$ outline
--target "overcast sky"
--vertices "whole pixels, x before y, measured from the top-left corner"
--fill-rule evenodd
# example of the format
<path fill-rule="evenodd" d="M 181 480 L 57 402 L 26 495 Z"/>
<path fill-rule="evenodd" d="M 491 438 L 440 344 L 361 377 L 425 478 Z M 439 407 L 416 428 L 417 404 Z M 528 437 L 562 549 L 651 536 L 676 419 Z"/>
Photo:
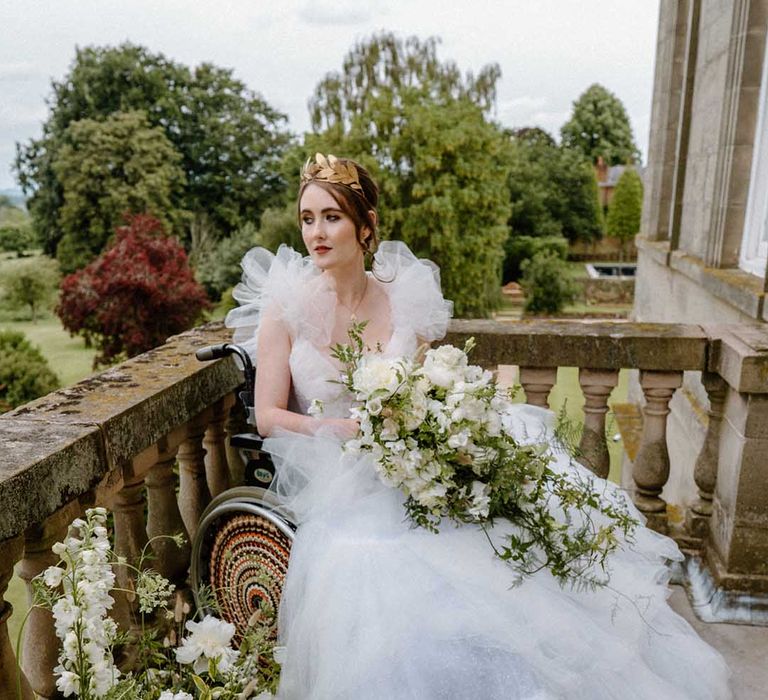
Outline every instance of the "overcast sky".
<path fill-rule="evenodd" d="M 219 0 L 215 2 L 177 0 L 0 0 L 0 189 L 16 186 L 10 167 L 15 153 L 15 142 L 37 137 L 46 114 L 51 79 L 62 79 L 73 59 L 76 46 L 115 45 L 128 40 L 192 66 L 204 61 L 235 69 L 235 75 L 289 117 L 289 126 L 296 134 L 308 129 L 307 99 L 325 73 L 341 69 L 342 59 L 357 41 L 383 29 L 403 35 L 440 36 L 439 57 L 455 61 L 462 70 L 478 71 L 485 63 L 498 62 L 502 71 L 495 118 L 506 126 L 538 125 L 556 134 L 570 113 L 572 102 L 591 84 L 598 81 L 619 96 L 627 108 L 638 145 L 646 159 L 659 0 Z"/>

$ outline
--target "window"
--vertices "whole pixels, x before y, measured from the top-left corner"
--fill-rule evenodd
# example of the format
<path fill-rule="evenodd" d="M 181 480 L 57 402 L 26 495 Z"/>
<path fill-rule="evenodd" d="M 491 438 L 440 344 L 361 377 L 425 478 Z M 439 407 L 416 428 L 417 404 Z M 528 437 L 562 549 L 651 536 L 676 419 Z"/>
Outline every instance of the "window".
<path fill-rule="evenodd" d="M 767 44 L 762 75 L 762 82 L 759 103 L 759 110 L 753 155 L 753 159 L 743 238 L 740 257 L 740 267 L 750 273 L 764 278 L 768 261 L 768 46 Z"/>

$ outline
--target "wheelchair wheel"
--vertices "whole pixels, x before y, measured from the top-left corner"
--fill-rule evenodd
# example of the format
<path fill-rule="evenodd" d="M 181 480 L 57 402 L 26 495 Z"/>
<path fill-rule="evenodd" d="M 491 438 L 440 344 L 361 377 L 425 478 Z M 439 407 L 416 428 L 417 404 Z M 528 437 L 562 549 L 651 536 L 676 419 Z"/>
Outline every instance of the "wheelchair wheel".
<path fill-rule="evenodd" d="M 259 624 L 269 624 L 271 637 L 277 637 L 277 614 L 288 564 L 295 526 L 289 519 L 275 511 L 276 502 L 273 494 L 258 487 L 238 487 L 224 492 L 211 502 L 201 518 L 192 547 L 191 578 L 195 600 L 199 610 L 212 613 L 235 625 L 237 641 L 240 641 L 251 624 L 256 613 L 261 613 Z"/>

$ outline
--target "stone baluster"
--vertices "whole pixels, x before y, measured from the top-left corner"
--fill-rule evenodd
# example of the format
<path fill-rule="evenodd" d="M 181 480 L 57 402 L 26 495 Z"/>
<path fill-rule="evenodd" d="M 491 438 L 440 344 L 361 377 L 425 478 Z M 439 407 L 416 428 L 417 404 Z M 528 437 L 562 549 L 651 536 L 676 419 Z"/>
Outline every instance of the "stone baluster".
<path fill-rule="evenodd" d="M 557 374 L 557 368 L 536 368 L 520 367 L 520 382 L 526 394 L 526 399 L 529 404 L 546 408 L 548 407 L 548 397 L 551 390 L 556 382 Z"/>
<path fill-rule="evenodd" d="M 205 412 L 187 423 L 187 430 L 186 437 L 180 446 L 177 455 L 180 476 L 179 507 L 183 521 L 190 538 L 194 538 L 198 523 L 201 515 L 211 498 L 206 478 L 205 453 L 202 443 L 208 422 L 209 413 Z"/>
<path fill-rule="evenodd" d="M 230 443 L 232 436 L 242 433 L 255 431 L 257 427 L 248 425 L 245 410 L 240 402 L 234 400 L 233 394 L 233 404 L 229 411 L 225 422 L 225 426 L 227 437 L 226 445 L 229 473 L 230 485 L 235 486 L 242 485 L 245 480 L 245 464 L 237 448 L 231 446 Z"/>
<path fill-rule="evenodd" d="M 16 561 L 21 557 L 23 549 L 23 537 L 17 537 L 0 542 L 0 698 L 15 699 L 21 697 L 21 700 L 33 700 L 34 694 L 24 673 L 18 666 L 14 651 L 15 641 L 10 641 L 7 622 L 13 610 L 11 604 L 4 599 L 8 584 L 13 574 L 13 568 Z M 20 694 L 17 692 L 20 687 Z"/>
<path fill-rule="evenodd" d="M 635 485 L 634 501 L 638 508 L 648 519 L 648 526 L 660 532 L 667 532 L 667 521 L 666 504 L 660 495 L 669 476 L 669 456 L 666 438 L 667 432 L 667 416 L 670 410 L 669 403 L 675 391 L 682 383 L 682 372 L 666 372 L 640 371 L 640 383 L 646 402 L 643 408 L 643 429 L 640 446 L 633 467 L 633 477 Z"/>
<path fill-rule="evenodd" d="M 203 443 L 205 450 L 205 458 L 207 481 L 211 496 L 215 497 L 229 488 L 230 484 L 226 444 L 226 436 L 224 425 L 228 415 L 229 409 L 235 399 L 232 395 L 228 395 L 213 405 L 212 418 L 205 432 Z"/>
<path fill-rule="evenodd" d="M 159 441 L 156 461 L 149 469 L 145 477 L 148 505 L 147 532 L 155 558 L 152 567 L 178 587 L 183 587 L 190 558 L 191 544 L 179 508 L 176 496 L 176 477 L 173 472 L 179 441 L 172 435 Z M 181 548 L 169 537 L 180 533 L 185 538 Z"/>
<path fill-rule="evenodd" d="M 125 483 L 115 496 L 112 504 L 115 534 L 114 551 L 116 556 L 123 557 L 130 566 L 139 567 L 147 541 L 146 526 L 144 518 L 145 501 L 143 488 L 144 484 L 144 476 L 131 473 L 125 475 Z M 114 596 L 124 599 L 128 604 L 126 609 L 131 619 L 125 620 L 122 605 L 116 601 L 116 619 L 126 631 L 130 627 L 135 632 L 140 624 L 135 613 L 137 609 L 136 602 L 130 594 L 121 594 L 116 591 Z M 129 566 L 117 566 L 115 571 L 117 587 L 130 591 L 134 589 L 135 575 Z M 126 471 L 132 472 L 130 468 Z"/>
<path fill-rule="evenodd" d="M 689 534 L 698 540 L 704 539 L 708 532 L 712 509 L 713 496 L 717 480 L 718 458 L 720 438 L 720 432 L 727 389 L 727 383 L 719 375 L 705 371 L 702 375 L 702 382 L 707 392 L 710 406 L 708 412 L 708 424 L 704 442 L 697 458 L 694 470 L 694 477 L 699 493 L 698 498 L 691 506 L 687 513 L 686 523 Z"/>
<path fill-rule="evenodd" d="M 605 421 L 608 410 L 608 399 L 618 380 L 618 370 L 609 370 L 579 369 L 579 381 L 585 398 L 584 411 L 584 424 L 579 449 L 579 462 L 601 477 L 606 478 L 609 472 L 610 464 L 610 458 L 605 433 Z"/>
<path fill-rule="evenodd" d="M 22 666 L 31 686 L 40 698 L 49 698 L 58 697 L 53 670 L 56 665 L 59 651 L 59 641 L 55 633 L 53 617 L 50 611 L 40 606 L 33 607 L 34 599 L 32 579 L 49 567 L 57 564 L 60 558 L 50 550 L 54 543 L 65 540 L 70 522 L 80 515 L 80 505 L 76 502 L 72 502 L 41 523 L 29 529 L 25 537 L 24 556 L 18 568 L 18 576 L 25 581 L 30 612 L 25 624 L 22 651 Z"/>

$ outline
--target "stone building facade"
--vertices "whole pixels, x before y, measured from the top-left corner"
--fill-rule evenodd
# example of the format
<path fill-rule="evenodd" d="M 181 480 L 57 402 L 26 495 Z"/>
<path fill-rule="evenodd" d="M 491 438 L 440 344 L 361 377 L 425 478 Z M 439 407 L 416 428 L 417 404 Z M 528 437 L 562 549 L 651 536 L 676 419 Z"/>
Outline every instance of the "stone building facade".
<path fill-rule="evenodd" d="M 740 339 L 746 346 L 768 348 L 767 260 L 768 240 L 768 0 L 661 0 L 659 19 L 649 150 L 641 231 L 637 238 L 638 266 L 633 314 L 636 321 L 697 323 L 717 334 L 728 332 L 728 324 L 741 324 Z M 727 392 L 723 396 L 726 407 L 719 450 L 718 477 L 711 528 L 712 554 L 708 565 L 717 585 L 729 578 L 732 589 L 768 592 L 768 401 Z M 701 373 L 687 373 L 672 402 L 669 439 L 671 461 L 675 466 L 665 490 L 667 501 L 680 505 L 680 513 L 695 500 L 694 466 L 702 446 L 713 407 Z M 643 401 L 636 381 L 630 392 L 639 403 Z"/>

